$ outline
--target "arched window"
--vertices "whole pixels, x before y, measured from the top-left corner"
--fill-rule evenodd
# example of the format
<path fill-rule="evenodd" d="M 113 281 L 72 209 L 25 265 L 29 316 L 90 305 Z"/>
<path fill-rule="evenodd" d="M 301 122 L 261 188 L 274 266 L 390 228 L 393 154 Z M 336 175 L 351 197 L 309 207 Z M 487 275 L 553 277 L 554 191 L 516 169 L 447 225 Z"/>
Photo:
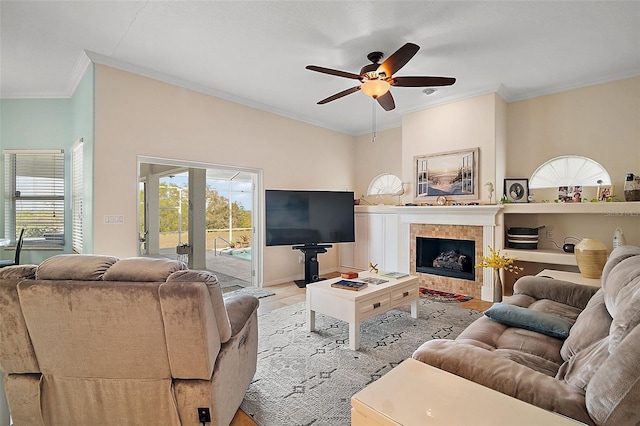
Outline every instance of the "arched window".
<path fill-rule="evenodd" d="M 599 163 L 587 157 L 571 155 L 567 155 L 554 158 L 546 162 L 536 169 L 532 175 L 529 182 L 529 188 L 533 189 L 540 188 L 549 188 L 563 186 L 588 186 L 611 185 L 611 180 L 609 174 Z"/>
<path fill-rule="evenodd" d="M 389 173 L 384 173 L 375 177 L 371 182 L 368 188 L 368 195 L 402 195 L 403 191 L 403 184 L 399 177 Z"/>

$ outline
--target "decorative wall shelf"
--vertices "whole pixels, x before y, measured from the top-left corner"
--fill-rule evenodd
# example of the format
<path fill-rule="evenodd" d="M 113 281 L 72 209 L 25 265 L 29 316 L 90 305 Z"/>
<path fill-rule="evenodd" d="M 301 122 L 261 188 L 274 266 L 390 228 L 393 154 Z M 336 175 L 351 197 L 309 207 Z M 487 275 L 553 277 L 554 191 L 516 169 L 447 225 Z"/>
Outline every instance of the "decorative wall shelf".
<path fill-rule="evenodd" d="M 507 248 L 502 250 L 506 256 L 513 257 L 519 261 L 558 265 L 577 266 L 575 255 L 572 253 L 566 253 L 560 250 L 548 249 L 526 250 L 522 250 Z"/>
<path fill-rule="evenodd" d="M 631 221 L 636 217 L 640 223 L 640 202 L 603 202 L 591 203 L 585 202 L 581 203 L 537 203 L 505 204 L 502 212 L 505 216 L 518 215 L 593 215 L 584 218 L 589 220 L 581 224 L 591 224 L 595 225 L 601 223 L 599 218 L 593 216 L 597 215 L 613 217 L 614 222 L 618 218 L 626 218 Z M 559 249 L 540 248 L 536 250 L 520 250 L 508 248 L 504 248 L 504 253 L 521 261 L 526 262 L 554 265 L 577 266 L 574 253 L 566 253 Z M 509 220 L 506 224 L 513 224 L 521 221 Z M 543 219 L 539 219 L 537 225 L 546 223 Z M 569 218 L 564 217 L 565 223 Z M 534 226 L 531 222 L 528 226 Z M 557 238 L 561 238 L 562 233 Z"/>
<path fill-rule="evenodd" d="M 640 217 L 640 202 L 599 202 L 591 203 L 584 202 L 582 203 L 540 203 L 504 204 L 503 213 L 506 214 L 587 214 L 634 215 Z"/>

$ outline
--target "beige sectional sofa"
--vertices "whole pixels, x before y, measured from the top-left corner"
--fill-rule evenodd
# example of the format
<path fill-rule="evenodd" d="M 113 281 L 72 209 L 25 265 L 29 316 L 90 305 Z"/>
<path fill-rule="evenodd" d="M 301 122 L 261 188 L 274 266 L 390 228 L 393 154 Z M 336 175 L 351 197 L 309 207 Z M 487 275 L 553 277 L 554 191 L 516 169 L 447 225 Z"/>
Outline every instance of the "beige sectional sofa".
<path fill-rule="evenodd" d="M 640 300 L 640 247 L 622 245 L 612 252 L 603 271 L 600 289 L 542 277 L 526 276 L 519 279 L 514 286 L 514 295 L 507 298 L 495 310 L 495 319 L 484 316 L 473 323 L 454 340 L 432 340 L 425 343 L 413 353 L 413 358 L 463 377 L 542 408 L 553 411 L 588 424 L 621 426 L 640 424 Z M 568 338 L 557 337 L 568 329 Z"/>
<path fill-rule="evenodd" d="M 207 272 L 188 270 L 182 262 L 147 258 L 119 259 L 107 256 L 77 255 L 53 256 L 37 266 L 19 266 L 0 269 L 0 368 L 6 377 L 4 382 L 11 415 L 16 426 L 59 425 L 198 425 L 198 407 L 210 408 L 213 425 L 229 425 L 256 370 L 257 354 L 257 298 L 239 295 L 225 300 L 215 276 Z"/>

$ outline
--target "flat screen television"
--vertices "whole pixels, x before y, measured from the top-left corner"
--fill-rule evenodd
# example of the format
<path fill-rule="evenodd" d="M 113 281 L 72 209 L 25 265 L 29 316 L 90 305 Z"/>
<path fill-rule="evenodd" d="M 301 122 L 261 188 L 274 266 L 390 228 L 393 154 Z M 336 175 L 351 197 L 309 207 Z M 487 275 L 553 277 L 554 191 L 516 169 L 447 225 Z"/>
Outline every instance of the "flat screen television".
<path fill-rule="evenodd" d="M 278 190 L 266 190 L 265 197 L 266 246 L 299 245 L 307 246 L 328 243 L 355 242 L 354 224 L 354 193 L 347 191 Z"/>

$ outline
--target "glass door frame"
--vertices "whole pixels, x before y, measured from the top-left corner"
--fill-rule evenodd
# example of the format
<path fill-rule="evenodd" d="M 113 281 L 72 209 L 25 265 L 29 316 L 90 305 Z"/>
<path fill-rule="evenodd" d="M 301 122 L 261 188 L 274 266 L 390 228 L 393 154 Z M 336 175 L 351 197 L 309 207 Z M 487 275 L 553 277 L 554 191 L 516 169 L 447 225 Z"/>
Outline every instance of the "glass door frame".
<path fill-rule="evenodd" d="M 263 170 L 259 169 L 246 167 L 172 159 L 139 155 L 137 158 L 137 181 L 136 186 L 138 195 L 135 199 L 139 200 L 140 170 L 141 163 L 147 163 L 170 166 L 205 169 L 218 169 L 249 173 L 252 177 L 252 230 L 251 283 L 252 287 L 262 287 L 263 279 L 263 259 L 264 251 L 263 234 L 262 230 L 264 221 L 263 216 L 263 204 L 264 200 L 263 181 Z M 138 201 L 136 206 L 137 212 L 137 222 L 142 214 L 141 209 L 140 202 Z M 136 225 L 136 232 L 139 233 L 139 227 Z M 139 254 L 141 254 L 140 249 L 139 245 Z"/>

